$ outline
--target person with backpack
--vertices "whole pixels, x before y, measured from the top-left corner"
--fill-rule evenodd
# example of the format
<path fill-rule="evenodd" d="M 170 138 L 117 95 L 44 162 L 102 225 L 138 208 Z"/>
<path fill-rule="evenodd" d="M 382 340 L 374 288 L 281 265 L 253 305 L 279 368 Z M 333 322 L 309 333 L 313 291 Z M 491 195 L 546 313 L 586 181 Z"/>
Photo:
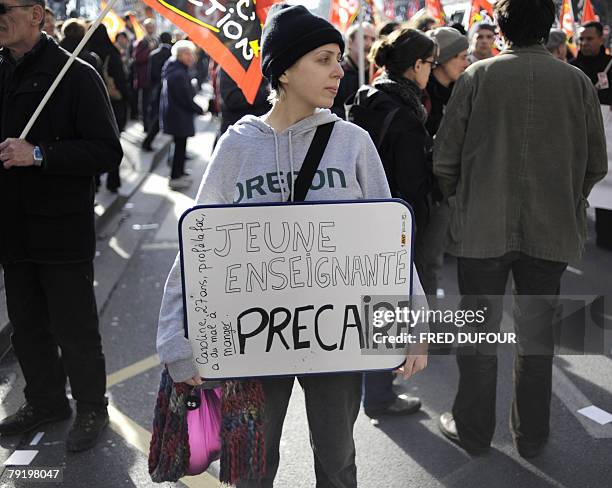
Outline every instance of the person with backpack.
<path fill-rule="evenodd" d="M 383 168 L 375 147 L 365 131 L 339 118 L 330 111 L 343 74 L 341 60 L 344 44 L 341 34 L 326 20 L 311 14 L 304 6 L 277 4 L 270 9 L 262 34 L 261 56 L 262 72 L 271 84 L 273 109 L 261 117 L 247 115 L 227 130 L 219 140 L 203 179 L 197 197 L 197 204 L 271 203 L 301 200 L 325 201 L 389 198 L 390 192 Z M 357 487 L 353 428 L 360 407 L 362 376 L 359 372 L 297 376 L 304 391 L 318 486 Z M 286 376 L 242 381 L 227 381 L 224 386 L 223 403 L 234 405 L 238 402 L 252 418 L 262 414 L 266 469 L 263 477 L 244 475 L 237 483 L 237 488 L 272 487 L 279 463 L 279 448 L 283 424 L 295 378 Z M 178 256 L 166 283 L 161 307 L 157 341 L 158 353 L 174 381 L 193 385 L 201 383 L 189 341 L 184 334 L 183 320 L 184 316 L 180 266 Z M 303 176 L 312 168 L 333 169 L 343 175 L 341 185 L 328 182 L 315 186 Z M 427 355 L 408 355 L 403 368 L 404 374 L 409 376 L 426 367 Z M 252 408 L 234 395 L 246 382 L 262 401 Z M 264 182 L 256 192 L 242 191 L 254 177 Z M 319 151 L 319 158 L 306 156 L 312 146 Z M 422 290 L 414 272 L 415 294 Z M 229 468 L 222 461 L 221 474 Z M 244 446 L 247 441 L 234 444 Z"/>
<path fill-rule="evenodd" d="M 386 173 L 392 196 L 403 199 L 413 207 L 416 224 L 415 265 L 421 279 L 430 272 L 423 264 L 425 251 L 428 244 L 419 238 L 428 224 L 429 200 L 432 180 L 431 157 L 432 140 L 425 127 L 427 113 L 421 102 L 423 91 L 427 85 L 437 51 L 436 43 L 424 34 L 414 29 L 402 28 L 378 40 L 374 45 L 370 54 L 370 61 L 383 68 L 385 72 L 370 86 L 364 86 L 358 91 L 348 112 L 349 120 L 367 130 L 376 145 Z M 411 414 L 419 410 L 422 402 L 417 398 L 395 394 L 392 388 L 393 376 L 391 372 L 376 372 L 364 374 L 364 407 L 366 414 L 370 416 Z"/>
<path fill-rule="evenodd" d="M 100 24 L 93 33 L 88 43 L 88 48 L 100 58 L 102 65 L 102 77 L 108 92 L 118 128 L 120 132 L 124 130 L 127 122 L 127 117 L 128 103 L 130 94 L 121 58 L 120 52 L 112 42 L 109 36 L 105 24 Z M 117 193 L 121 183 L 119 169 L 108 172 L 106 180 L 106 187 L 110 192 Z M 99 179 L 96 180 L 99 186 Z"/>

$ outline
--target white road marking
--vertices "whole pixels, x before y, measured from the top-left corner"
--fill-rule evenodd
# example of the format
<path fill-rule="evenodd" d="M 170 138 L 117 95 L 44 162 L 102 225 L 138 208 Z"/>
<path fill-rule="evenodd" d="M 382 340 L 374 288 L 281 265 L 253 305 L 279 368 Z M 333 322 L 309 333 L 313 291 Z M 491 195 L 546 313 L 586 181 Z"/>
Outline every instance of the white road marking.
<path fill-rule="evenodd" d="M 174 250 L 178 251 L 179 247 L 178 241 L 167 241 L 165 242 L 158 242 L 146 243 L 141 246 L 141 250 L 145 251 L 166 250 Z"/>
<path fill-rule="evenodd" d="M 116 237 L 112 237 L 109 241 L 109 246 L 117 255 L 126 260 L 130 259 L 131 255 L 122 248 L 121 247 Z"/>
<path fill-rule="evenodd" d="M 553 391 L 556 395 L 584 428 L 591 437 L 596 438 L 612 438 L 612 425 L 599 426 L 587 418 L 577 413 L 581 409 L 589 406 L 593 404 L 574 384 L 557 365 L 553 365 Z"/>
<path fill-rule="evenodd" d="M 34 438 L 32 440 L 30 444 L 32 446 L 34 446 L 38 444 L 44 435 L 44 432 L 38 432 Z"/>
<path fill-rule="evenodd" d="M 581 276 L 585 273 L 584 272 L 578 269 L 571 266 L 567 266 L 567 271 L 568 271 L 577 275 Z"/>
<path fill-rule="evenodd" d="M 583 415 L 592 420 L 600 425 L 605 425 L 612 422 L 612 414 L 596 406 L 593 405 L 577 411 L 577 413 Z"/>
<path fill-rule="evenodd" d="M 17 450 L 11 454 L 11 455 L 4 463 L 4 465 L 17 465 L 26 466 L 30 464 L 39 452 L 38 450 Z"/>

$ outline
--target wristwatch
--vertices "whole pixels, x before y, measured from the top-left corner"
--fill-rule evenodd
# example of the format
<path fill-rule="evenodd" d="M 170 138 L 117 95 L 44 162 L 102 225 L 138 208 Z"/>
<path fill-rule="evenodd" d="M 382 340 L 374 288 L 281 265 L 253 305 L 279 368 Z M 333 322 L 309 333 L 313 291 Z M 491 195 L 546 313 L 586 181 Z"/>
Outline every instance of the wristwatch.
<path fill-rule="evenodd" d="M 33 154 L 34 166 L 41 167 L 42 165 L 43 159 L 43 155 L 41 150 L 39 146 L 35 146 L 33 149 Z"/>

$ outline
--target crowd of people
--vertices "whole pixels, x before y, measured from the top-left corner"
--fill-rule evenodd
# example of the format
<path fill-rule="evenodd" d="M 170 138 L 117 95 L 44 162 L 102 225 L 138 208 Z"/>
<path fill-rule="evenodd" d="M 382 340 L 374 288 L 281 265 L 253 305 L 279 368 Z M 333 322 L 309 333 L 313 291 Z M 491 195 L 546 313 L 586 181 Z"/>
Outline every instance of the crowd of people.
<path fill-rule="evenodd" d="M 181 31 L 157 33 L 157 23 L 153 17 L 146 17 L 142 23 L 145 35 L 138 39 L 133 28 L 117 32 L 112 40 L 105 25 L 98 26 L 83 50 L 79 54 L 79 58 L 91 65 L 98 71 L 106 87 L 119 130 L 123 132 L 129 120 L 141 120 L 145 136 L 141 146 L 144 151 L 153 151 L 152 144 L 160 130 L 174 137 L 174 144 L 169 187 L 175 190 L 190 187 L 191 179 L 185 172 L 186 139 L 194 134 L 193 115 L 202 114 L 204 109 L 194 104 L 193 96 L 199 92 L 201 85 L 207 78 L 209 59 L 205 52 L 187 40 Z M 43 30 L 69 52 L 73 52 L 84 36 L 89 24 L 85 19 L 71 18 L 57 23 L 52 10 L 47 6 Z M 113 170 L 106 175 L 106 189 L 116 194 L 121 184 L 119 170 Z M 126 28 L 131 26 L 131 13 L 125 16 Z M 96 180 L 99 187 L 100 181 L 99 175 Z M 192 78 L 198 81 L 192 84 Z"/>
<path fill-rule="evenodd" d="M 248 103 L 232 79 L 218 67 L 210 74 L 216 95 L 210 106 L 222 119 L 217 146 L 205 172 L 196 201 L 201 204 L 232 204 L 238 188 L 253 178 L 276 173 L 278 192 L 248 194 L 240 203 L 296 202 L 296 188 L 280 174 L 298 174 L 302 164 L 293 154 L 305 154 L 313 141 L 326 140 L 318 167 L 333 165 L 352 177 L 340 188 L 328 183 L 314 189 L 307 183 L 303 200 L 339 200 L 401 198 L 411 205 L 415 215 L 414 286 L 436 307 L 445 252 L 457 256 L 457 280 L 464 310 L 473 310 L 488 296 L 487 330 L 500 330 L 503 297 L 510 274 L 515 284 L 515 319 L 519 342 L 515 364 L 511 430 L 518 453 L 527 459 L 540 455 L 549 436 L 552 365 L 553 300 L 538 300 L 534 296 L 558 297 L 565 268 L 584 254 L 589 192 L 609 171 L 602 112 L 610 110 L 611 56 L 606 53 L 602 24 L 592 21 L 580 27 L 578 53 L 568 51 L 563 31 L 552 28 L 557 14 L 552 0 L 497 0 L 495 7 L 496 24 L 476 23 L 467 34 L 460 25 L 441 27 L 428 17 L 376 26 L 368 23 L 351 27 L 345 35 L 301 5 L 274 5 L 263 28 L 260 58 L 265 79 L 252 105 Z M 0 204 L 11 211 L 1 213 L 0 259 L 3 265 L 9 315 L 14 329 L 13 344 L 26 380 L 25 402 L 18 412 L 0 421 L 0 435 L 19 434 L 72 415 L 64 387 L 69 377 L 78 413 L 66 445 L 72 451 L 91 449 L 108 422 L 104 364 L 93 292 L 93 210 L 94 178 L 105 172 L 108 190 L 119 189 L 120 133 L 129 118 L 141 117 L 146 135 L 142 148 L 149 151 L 159 130 L 175 137 L 169 188 L 179 191 L 193 184 L 185 168 L 186 142 L 195 132 L 194 118 L 205 110 L 193 100 L 204 74 L 204 57 L 188 39 L 177 39 L 166 31 L 157 37 L 155 20 L 145 19 L 146 36 L 136 42 L 129 32 L 120 32 L 112 43 L 105 26 L 99 26 L 25 141 L 18 135 L 67 56 L 54 39 L 69 52 L 82 40 L 87 24 L 74 18 L 56 28 L 43 0 L 16 4 L 0 15 Z M 421 399 L 394 393 L 392 372 L 311 375 L 297 378 L 305 392 L 318 486 L 357 487 L 353 428 L 362 399 L 367 416 L 408 415 L 421 409 Z M 442 435 L 474 455 L 488 451 L 494 434 L 497 360 L 495 348 L 471 347 L 457 353 L 460 380 L 452 408 L 438 419 Z M 185 333 L 180 264 L 177 256 L 163 291 L 157 342 L 158 353 L 175 383 L 202 384 Z M 238 480 L 237 487 L 272 487 L 278 464 L 282 426 L 295 377 L 264 378 L 251 384 L 264 403 L 262 431 L 267 469 L 262 477 Z M 597 245 L 612 250 L 612 208 L 596 208 Z M 409 351 L 401 370 L 407 379 L 427 366 L 427 349 L 422 345 Z M 545 353 L 531 354 L 523 346 L 532 339 L 534 321 L 546 332 L 537 338 Z M 359 86 L 360 59 L 365 59 L 365 85 Z M 224 396 L 240 391 L 229 381 Z M 193 73 L 202 75 L 194 88 Z M 562 135 L 551 138 L 551 126 Z M 46 233 L 44 244 L 35 236 Z"/>
<path fill-rule="evenodd" d="M 409 202 L 415 212 L 416 228 L 414 259 L 417 278 L 433 307 L 443 290 L 438 287 L 445 252 L 456 256 L 461 308 L 474 311 L 484 298 L 490 308 L 486 330 L 500 330 L 502 300 L 510 274 L 514 278 L 515 320 L 520 342 L 514 367 L 514 390 L 511 429 L 518 455 L 529 459 L 540 455 L 549 436 L 552 365 L 552 324 L 555 300 L 534 299 L 559 295 L 561 278 L 569 262 L 581 259 L 585 244 L 587 198 L 593 186 L 607 174 L 608 164 L 601 104 L 606 105 L 607 87 L 601 84 L 601 75 L 609 77 L 602 25 L 593 21 L 580 27 L 579 51 L 572 57 L 559 30 L 552 28 L 557 14 L 551 0 L 499 0 L 495 8 L 498 25 L 477 22 L 467 35 L 461 26 L 438 27 L 431 17 L 376 27 L 368 23 L 351 27 L 343 39 L 333 34 L 333 28 L 301 7 L 280 6 L 272 9 L 262 36 L 262 70 L 269 82 L 272 110 L 261 116 L 247 115 L 225 130 L 204 177 L 196 202 L 205 204 L 233 202 L 237 185 L 254 175 L 278 170 L 292 159 L 291 149 L 307 145 L 326 124 L 335 125 L 321 164 L 354 164 L 360 191 L 335 189 L 309 193 L 307 199 L 369 198 L 386 194 Z M 318 484 L 342 487 L 356 486 L 352 428 L 363 392 L 364 411 L 370 417 L 411 414 L 419 410 L 421 399 L 394 393 L 392 372 L 364 373 L 362 383 L 353 373 L 298 379 L 305 393 Z M 488 451 L 494 434 L 497 359 L 495 347 L 474 346 L 457 350 L 460 381 L 452 408 L 438 418 L 441 434 L 473 455 Z M 158 332 L 158 350 L 174 381 L 201 384 L 187 339 L 183 335 L 180 267 L 177 259 L 166 284 Z M 260 380 L 266 411 L 263 430 L 268 468 L 264 479 L 240 481 L 237 486 L 272 486 L 278 463 L 278 444 L 293 378 Z M 410 352 L 402 370 L 407 378 L 428 364 L 423 350 Z M 611 249 L 608 225 L 599 222 L 597 243 Z M 359 58 L 365 58 L 366 86 L 359 85 Z M 249 202 L 277 201 L 278 195 L 249 196 Z M 549 137 L 550 126 L 558 126 L 564 140 Z M 247 143 L 250 148 L 248 165 L 240 160 Z M 322 431 L 315 419 L 327 418 L 328 431 Z M 354 131 L 350 123 L 363 127 L 369 136 Z M 599 209 L 597 218 L 609 218 L 609 210 Z M 260 137 L 256 151 L 247 138 Z M 273 140 L 277 147 L 276 159 L 269 152 Z M 369 161 L 367 168 L 359 169 L 365 153 Z M 539 346 L 537 355 L 529 348 L 534 340 Z M 304 31 L 317 33 L 315 43 Z"/>

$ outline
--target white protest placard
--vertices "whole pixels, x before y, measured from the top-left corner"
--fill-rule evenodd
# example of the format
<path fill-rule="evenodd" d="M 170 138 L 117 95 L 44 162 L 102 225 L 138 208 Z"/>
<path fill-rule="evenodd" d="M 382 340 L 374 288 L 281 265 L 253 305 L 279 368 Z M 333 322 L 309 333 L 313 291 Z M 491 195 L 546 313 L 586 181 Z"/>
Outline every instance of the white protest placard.
<path fill-rule="evenodd" d="M 413 218 L 410 207 L 400 200 L 346 202 L 209 206 L 194 207 L 183 214 L 179 226 L 186 329 L 201 376 L 206 379 L 215 379 L 389 369 L 398 367 L 405 360 L 405 351 L 400 349 L 389 354 L 370 354 L 375 348 L 368 317 L 372 296 L 410 296 L 412 287 Z"/>

